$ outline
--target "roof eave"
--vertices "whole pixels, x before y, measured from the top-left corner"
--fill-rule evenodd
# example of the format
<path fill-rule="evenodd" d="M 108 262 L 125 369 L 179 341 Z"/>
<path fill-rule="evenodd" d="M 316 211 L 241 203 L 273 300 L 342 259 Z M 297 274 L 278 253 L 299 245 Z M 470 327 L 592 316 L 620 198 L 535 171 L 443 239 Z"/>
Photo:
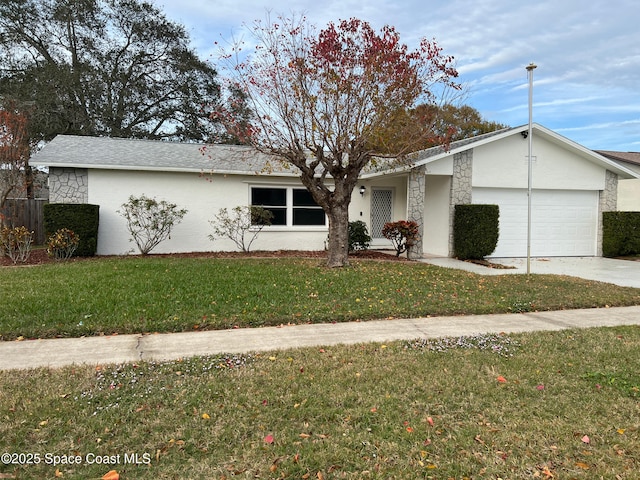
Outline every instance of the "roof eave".
<path fill-rule="evenodd" d="M 52 162 L 31 162 L 32 166 L 55 168 L 74 168 L 100 170 L 135 171 L 156 172 L 187 173 L 226 175 L 254 176 L 265 175 L 265 173 L 253 170 L 232 170 L 220 169 L 198 168 L 170 167 L 137 166 L 121 165 L 95 164 L 71 164 Z M 295 177 L 300 176 L 293 172 L 280 172 L 274 171 L 267 174 L 270 175 L 284 177 Z"/>

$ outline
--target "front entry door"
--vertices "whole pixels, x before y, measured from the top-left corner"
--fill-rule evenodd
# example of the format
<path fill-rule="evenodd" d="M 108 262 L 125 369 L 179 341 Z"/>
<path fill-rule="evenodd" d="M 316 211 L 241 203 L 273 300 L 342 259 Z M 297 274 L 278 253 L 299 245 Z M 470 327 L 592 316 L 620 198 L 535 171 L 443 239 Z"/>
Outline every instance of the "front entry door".
<path fill-rule="evenodd" d="M 371 206 L 371 232 L 370 234 L 373 239 L 383 238 L 382 231 L 385 224 L 392 221 L 392 189 L 372 189 Z"/>

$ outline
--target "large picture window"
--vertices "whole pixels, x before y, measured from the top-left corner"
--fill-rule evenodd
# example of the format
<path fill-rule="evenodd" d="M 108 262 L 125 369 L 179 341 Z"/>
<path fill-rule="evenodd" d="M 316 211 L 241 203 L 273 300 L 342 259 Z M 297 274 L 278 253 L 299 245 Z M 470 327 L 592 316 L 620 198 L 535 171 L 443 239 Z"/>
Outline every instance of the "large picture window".
<path fill-rule="evenodd" d="M 326 226 L 326 217 L 324 212 L 320 206 L 314 201 L 310 193 L 305 188 L 287 187 L 256 187 L 251 187 L 251 205 L 262 207 L 272 212 L 273 216 L 271 224 L 275 226 Z"/>

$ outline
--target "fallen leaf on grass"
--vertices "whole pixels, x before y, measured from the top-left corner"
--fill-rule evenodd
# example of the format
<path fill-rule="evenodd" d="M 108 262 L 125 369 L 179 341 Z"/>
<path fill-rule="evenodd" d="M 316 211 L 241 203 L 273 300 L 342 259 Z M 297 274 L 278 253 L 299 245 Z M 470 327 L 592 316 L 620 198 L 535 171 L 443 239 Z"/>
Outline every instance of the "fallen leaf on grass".
<path fill-rule="evenodd" d="M 576 466 L 584 470 L 588 470 L 590 467 L 589 465 L 583 462 L 576 462 Z"/>
<path fill-rule="evenodd" d="M 119 474 L 118 473 L 116 470 L 111 470 L 101 477 L 101 480 L 119 480 L 120 478 Z"/>

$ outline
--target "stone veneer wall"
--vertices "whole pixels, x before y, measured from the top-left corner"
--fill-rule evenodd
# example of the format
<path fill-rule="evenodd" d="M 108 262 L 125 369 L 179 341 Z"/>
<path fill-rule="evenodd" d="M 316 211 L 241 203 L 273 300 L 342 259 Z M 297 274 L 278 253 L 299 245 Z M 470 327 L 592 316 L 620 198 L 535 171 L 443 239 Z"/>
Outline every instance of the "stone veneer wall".
<path fill-rule="evenodd" d="M 88 203 L 88 170 L 79 168 L 65 168 L 51 167 L 49 171 L 49 199 L 51 203 L 63 203 L 84 204 Z"/>
<path fill-rule="evenodd" d="M 619 178 L 617 174 L 607 170 L 605 174 L 605 188 L 600 193 L 599 201 L 598 218 L 597 247 L 597 255 L 602 257 L 603 228 L 602 213 L 604 212 L 617 210 L 617 196 L 618 182 Z"/>
<path fill-rule="evenodd" d="M 408 185 L 408 220 L 416 222 L 418 226 L 419 236 L 418 240 L 414 246 L 409 250 L 409 258 L 415 259 L 422 258 L 423 254 L 424 217 L 425 201 L 425 186 L 426 180 L 425 176 L 426 170 L 425 165 L 415 168 L 410 171 Z"/>
<path fill-rule="evenodd" d="M 454 247 L 453 226 L 455 210 L 455 205 L 462 204 L 470 204 L 472 201 L 472 170 L 473 150 L 471 149 L 454 155 L 453 160 L 453 170 L 449 208 L 450 208 L 449 217 L 449 255 L 452 256 L 454 252 Z"/>

